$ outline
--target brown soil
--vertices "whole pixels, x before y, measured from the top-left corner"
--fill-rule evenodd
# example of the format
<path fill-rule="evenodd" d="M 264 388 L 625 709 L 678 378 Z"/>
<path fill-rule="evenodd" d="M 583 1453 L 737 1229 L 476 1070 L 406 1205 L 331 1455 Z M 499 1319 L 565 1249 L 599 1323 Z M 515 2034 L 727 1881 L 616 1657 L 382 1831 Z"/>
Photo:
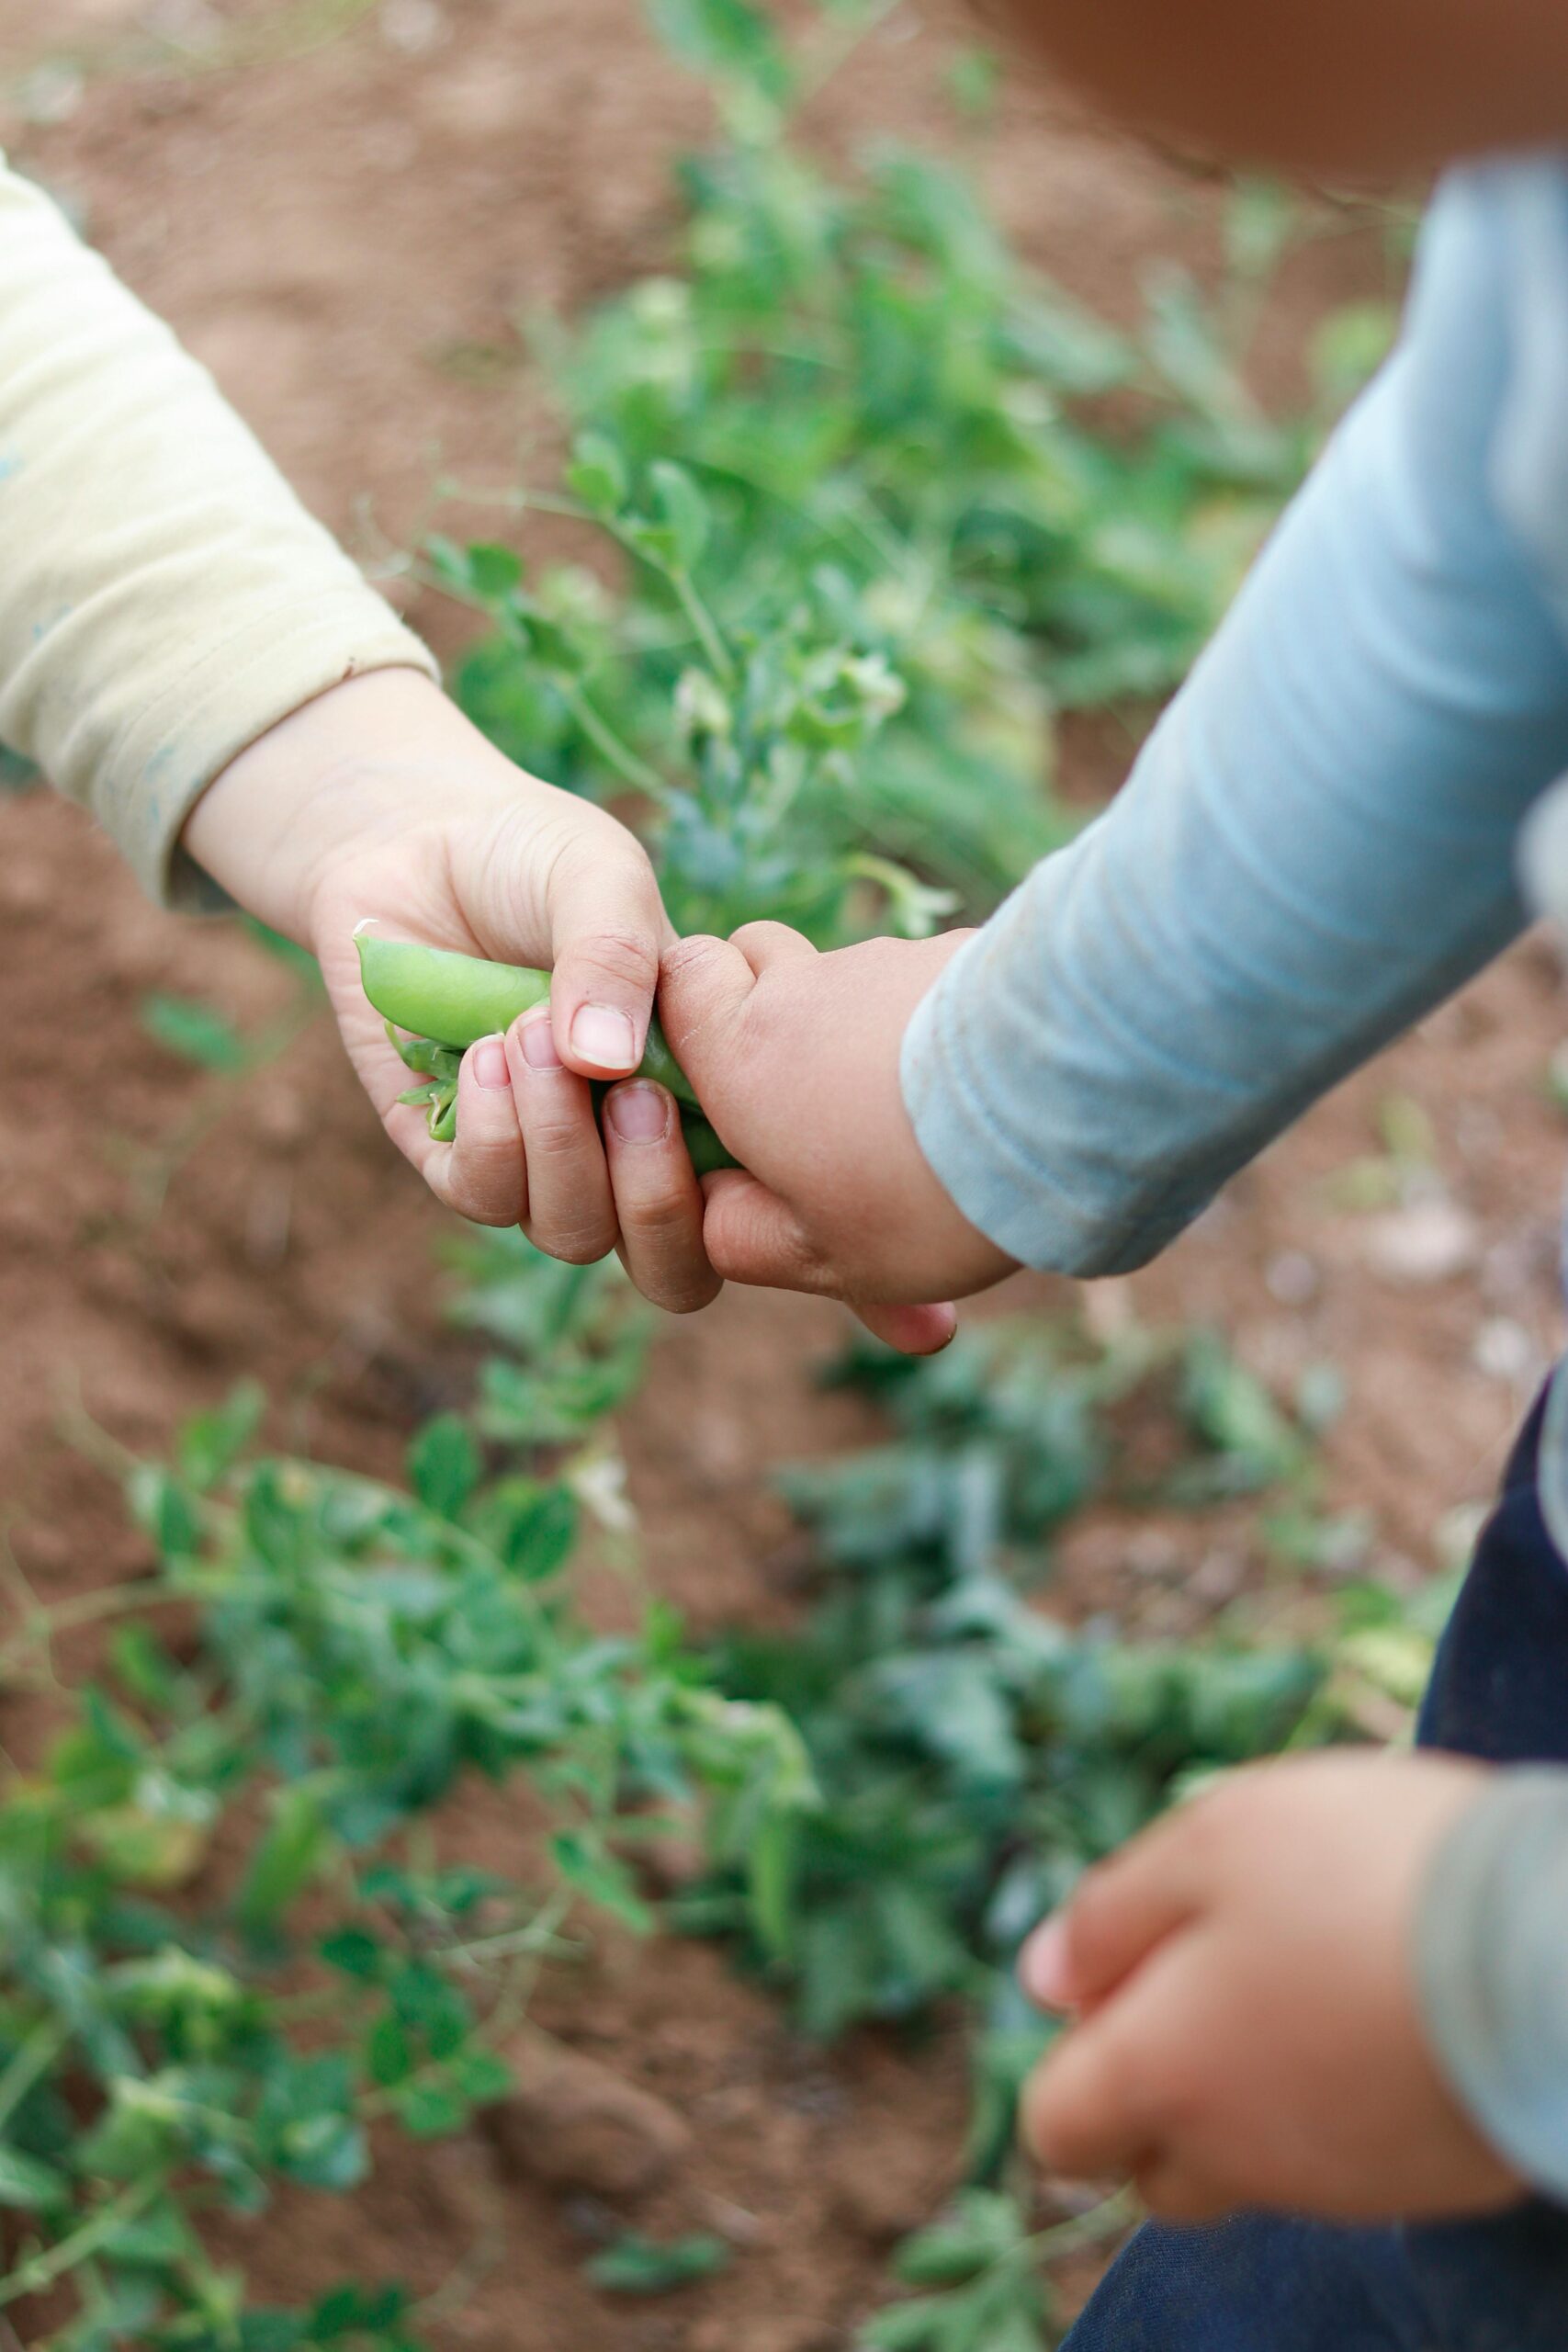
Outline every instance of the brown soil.
<path fill-rule="evenodd" d="M 632 1 L 389 0 L 337 41 L 236 71 L 132 70 L 142 12 L 120 0 L 0 0 L 0 77 L 73 46 L 85 63 L 76 104 L 57 122 L 30 78 L 0 119 L 12 154 L 74 205 L 127 277 L 188 337 L 319 511 L 363 548 L 402 545 L 423 524 L 439 465 L 491 483 L 512 476 L 529 415 L 512 324 L 521 311 L 609 288 L 661 253 L 671 150 L 703 129 L 701 97 L 647 46 Z M 73 1400 L 126 1444 L 152 1447 L 243 1373 L 268 1384 L 276 1437 L 374 1471 L 393 1468 L 413 1420 L 454 1394 L 462 1369 L 434 1315 L 431 1266 L 441 1218 L 386 1149 L 319 1022 L 259 1083 L 225 1101 L 144 1038 L 136 1005 L 149 987 L 182 989 L 257 1019 L 287 998 L 285 977 L 238 936 L 156 913 L 77 814 L 41 794 L 0 804 L 0 916 L 8 1026 L 22 1044 L 0 1123 L 0 1489 L 17 1557 L 48 1595 L 102 1582 L 140 1564 L 116 1494 L 60 1434 Z M 1372 1510 L 1383 1566 L 1427 1571 L 1446 1514 L 1482 1497 L 1560 1319 L 1552 1266 L 1563 1125 L 1541 1081 L 1563 1017 L 1555 965 L 1528 944 L 1269 1152 L 1156 1271 L 1095 1295 L 1093 1313 L 1213 1319 L 1273 1382 L 1331 1358 L 1350 1400 L 1327 1450 L 1331 1500 Z M 660 2346 L 795 2352 L 840 2345 L 876 2290 L 887 2238 L 934 2204 L 955 2163 L 964 2086 L 953 2037 L 810 2051 L 707 1949 L 609 1945 L 546 2002 L 548 2021 L 677 2106 L 695 2127 L 694 2153 L 637 2219 L 660 2230 L 724 2224 L 750 2247 L 728 2278 L 663 2305 L 616 2304 L 583 2285 L 581 2265 L 604 2211 L 500 2175 L 475 2143 L 426 2152 L 389 2144 L 373 2193 L 282 2206 L 234 2242 L 262 2291 L 283 2298 L 348 2271 L 433 2287 L 499 2217 L 505 2252 L 450 2329 L 482 2352 L 653 2352 Z M 765 1488 L 771 1464 L 864 1434 L 862 1409 L 807 1385 L 840 1336 L 837 1316 L 808 1302 L 735 1296 L 663 1340 L 660 1375 L 623 1424 L 649 1574 L 703 1625 L 787 1600 L 787 1522 Z M 1039 92 L 1010 96 L 984 161 L 998 203 L 1030 251 L 1077 290 L 1124 312 L 1151 251 L 1213 256 L 1213 192 Z M 1444 1186 L 1473 1228 L 1456 1272 L 1403 1283 L 1380 1272 L 1376 1225 L 1337 1204 L 1331 1179 L 1375 1148 L 1378 1103 L 1396 1090 L 1427 1111 Z M 1078 1608 L 1124 1607 L 1156 1628 L 1224 1599 L 1247 1572 L 1246 1525 L 1220 1513 L 1166 1544 L 1101 1513 L 1066 1544 L 1062 1588 Z M 953 141 L 942 30 L 897 20 L 818 101 L 819 135 L 837 146 L 887 130 Z M 1380 258 L 1351 235 L 1298 255 L 1260 355 L 1269 381 L 1290 383 L 1307 324 L 1327 301 L 1377 283 Z M 1081 780 L 1114 784 L 1121 752 L 1109 728 L 1075 745 Z M 465 1825 L 479 1855 L 507 1850 L 507 1808 L 487 1797 Z M 302 44 L 310 13 L 272 6 L 217 11 L 241 31 L 278 23 Z M 452 616 L 419 605 L 417 619 L 449 647 Z M 199 6 L 160 21 L 211 28 Z"/>

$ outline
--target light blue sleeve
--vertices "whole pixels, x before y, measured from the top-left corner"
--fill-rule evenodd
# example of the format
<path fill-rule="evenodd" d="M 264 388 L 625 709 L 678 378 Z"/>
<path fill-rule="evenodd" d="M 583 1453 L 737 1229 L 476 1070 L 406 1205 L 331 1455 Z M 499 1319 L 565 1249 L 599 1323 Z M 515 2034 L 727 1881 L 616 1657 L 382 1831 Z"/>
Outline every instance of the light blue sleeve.
<path fill-rule="evenodd" d="M 1415 1952 L 1416 1994 L 1427 2040 L 1448 2083 L 1483 2133 L 1529 2183 L 1560 2201 L 1568 2199 L 1568 1997 L 1563 1980 L 1563 1953 L 1568 1945 L 1568 1770 L 1516 1767 L 1493 1773 L 1482 1795 L 1461 1813 L 1434 1856 L 1420 1892 Z"/>
<path fill-rule="evenodd" d="M 1021 1261 L 1080 1274 L 1119 1272 L 1148 1260 L 1196 1215 L 1224 1181 L 1322 1091 L 1496 954 L 1526 920 L 1512 872 L 1515 837 L 1530 801 L 1568 765 L 1568 655 L 1538 549 L 1504 513 L 1506 458 L 1522 444 L 1501 430 L 1514 400 L 1520 302 L 1505 170 L 1459 175 L 1434 208 L 1401 349 L 1338 433 L 1119 797 L 1069 849 L 1045 861 L 955 959 L 913 1021 L 904 1048 L 904 1092 L 923 1151 L 967 1216 Z M 1568 269 L 1558 285 L 1527 289 L 1568 314 Z M 1568 421 L 1568 381 L 1554 386 L 1553 416 Z"/>

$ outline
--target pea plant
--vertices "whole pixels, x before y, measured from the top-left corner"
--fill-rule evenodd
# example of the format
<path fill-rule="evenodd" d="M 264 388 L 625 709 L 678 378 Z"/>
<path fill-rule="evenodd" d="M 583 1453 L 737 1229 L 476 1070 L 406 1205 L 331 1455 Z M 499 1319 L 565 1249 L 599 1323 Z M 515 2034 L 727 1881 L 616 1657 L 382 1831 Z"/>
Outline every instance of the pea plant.
<path fill-rule="evenodd" d="M 1314 1430 L 1303 1415 L 1284 1410 L 1212 1332 L 1154 1332 L 1136 1326 L 1103 1346 L 1067 1326 L 1024 1318 L 966 1329 L 941 1358 L 917 1363 L 857 1345 L 837 1374 L 878 1396 L 894 1425 L 884 1445 L 785 1474 L 783 1490 L 815 1541 L 817 1602 L 802 1627 L 783 1634 L 732 1634 L 715 1658 L 724 1690 L 785 1713 L 802 1735 L 818 1800 L 789 1821 L 773 1945 L 758 1942 L 742 1879 L 722 1862 L 677 1914 L 689 1929 L 730 1934 L 815 2036 L 832 2037 L 866 2019 L 916 2025 L 954 2003 L 972 2018 L 972 2098 L 964 2189 L 953 2211 L 899 2251 L 894 2278 L 913 2293 L 867 2322 L 866 2352 L 1040 2352 L 1057 2340 L 1049 2260 L 1119 2234 L 1131 2216 L 1122 2198 L 1038 2227 L 1014 2151 L 1018 2092 L 1054 2030 L 1023 2001 L 1013 1970 L 1021 1941 L 1092 1864 L 1204 1779 L 1261 1754 L 1395 1728 L 1419 1692 L 1435 1625 L 1427 1610 L 1405 1613 L 1373 1589 L 1352 1587 L 1312 1642 L 1269 1640 L 1240 1608 L 1183 1642 L 1138 1640 L 1102 1622 L 1074 1628 L 1047 1603 L 1053 1543 L 1084 1508 L 1105 1498 L 1180 1512 L 1241 1496 L 1304 1510 L 1315 1490 Z"/>
<path fill-rule="evenodd" d="M 433 576 L 492 623 L 457 682 L 469 710 L 507 752 L 564 785 L 641 807 L 677 927 L 728 927 L 758 914 L 791 921 L 827 944 L 874 925 L 919 933 L 958 905 L 982 911 L 1075 824 L 1052 790 L 1057 716 L 1084 705 L 1145 705 L 1182 675 L 1308 455 L 1312 427 L 1270 424 L 1246 390 L 1237 340 L 1184 277 L 1161 280 L 1142 333 L 1115 332 L 1019 262 L 957 171 L 926 155 L 884 147 L 855 178 L 833 179 L 794 135 L 794 108 L 820 81 L 820 52 L 869 11 L 834 7 L 799 55 L 786 51 L 771 14 L 738 0 L 684 0 L 652 9 L 661 33 L 714 89 L 724 137 L 681 171 L 686 220 L 671 267 L 604 303 L 576 326 L 535 320 L 531 343 L 566 426 L 572 455 L 558 485 L 492 492 L 450 483 L 517 516 L 525 545 L 433 543 Z M 1233 279 L 1256 289 L 1288 229 L 1256 196 L 1238 205 Z M 583 561 L 525 564 L 531 527 L 584 526 Z M 1105 429 L 1110 395 L 1126 424 Z"/>
<path fill-rule="evenodd" d="M 169 1464 L 127 1463 L 127 1495 L 152 1554 L 144 1577 L 49 1609 L 12 1575 L 18 1607 L 0 1676 L 54 1696 L 60 1728 L 31 1770 L 14 1770 L 0 1792 L 0 2210 L 6 2256 L 0 2305 L 32 2314 L 54 2352 L 419 2352 L 423 2316 L 400 2288 L 350 2281 L 297 2310 L 254 2307 L 243 2275 L 209 2253 L 201 2224 L 210 2208 L 257 2214 L 282 2184 L 343 2193 L 367 2178 L 375 2119 L 436 2140 L 509 2091 L 506 2048 L 539 1969 L 584 1909 L 646 1930 L 655 1918 L 620 1840 L 644 1850 L 664 1818 L 706 1814 L 719 1851 L 748 1859 L 759 1935 L 772 1938 L 777 1837 L 810 1784 L 796 1736 L 782 1716 L 724 1694 L 657 1610 L 639 1633 L 611 1640 L 578 1620 L 564 1577 L 583 1507 L 578 1459 L 539 1441 L 540 1426 L 581 1441 L 617 1386 L 585 1387 L 583 1370 L 628 1345 L 604 1283 L 580 1281 L 531 1306 L 516 1368 L 561 1402 L 493 1476 L 468 1422 L 448 1415 L 416 1434 L 402 1487 L 254 1450 L 265 1400 L 250 1388 L 185 1426 Z M 468 1774 L 526 1784 L 544 1821 L 529 1872 L 512 1883 L 471 1866 L 443 1809 Z M 73 1690 L 59 1679 L 60 1645 L 95 1624 L 106 1637 L 97 1672 Z M 493 1272 L 469 1310 L 493 1318 L 506 1283 Z"/>

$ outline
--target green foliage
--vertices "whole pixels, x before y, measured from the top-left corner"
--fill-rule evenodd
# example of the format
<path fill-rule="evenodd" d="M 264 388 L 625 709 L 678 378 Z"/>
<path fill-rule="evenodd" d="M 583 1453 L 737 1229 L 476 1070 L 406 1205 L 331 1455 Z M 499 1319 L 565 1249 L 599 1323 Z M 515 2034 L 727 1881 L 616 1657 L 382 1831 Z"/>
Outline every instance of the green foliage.
<path fill-rule="evenodd" d="M 541 320 L 535 333 L 572 437 L 561 493 L 519 493 L 519 508 L 589 518 L 622 553 L 615 586 L 573 565 L 532 574 L 510 548 L 434 543 L 435 577 L 494 625 L 463 670 L 459 691 L 489 733 L 526 764 L 591 795 L 640 794 L 676 927 L 725 929 L 760 914 L 791 921 L 828 944 L 876 925 L 924 929 L 954 900 L 919 901 L 898 877 L 908 867 L 982 910 L 1073 826 L 1051 793 L 1053 720 L 1061 708 L 1156 696 L 1182 675 L 1308 452 L 1309 430 L 1271 425 L 1247 395 L 1223 321 L 1187 277 L 1169 272 L 1153 291 L 1146 332 L 1117 333 L 1021 266 L 960 175 L 925 155 L 885 148 L 852 180 L 834 181 L 789 136 L 786 107 L 798 74 L 769 14 L 736 0 L 660 0 L 654 17 L 679 55 L 716 81 L 728 138 L 682 171 L 687 215 L 679 271 L 642 280 L 572 329 Z M 1244 292 L 1264 280 L 1292 226 L 1280 196 L 1260 185 L 1237 198 L 1232 265 Z M 1108 434 L 1102 407 L 1114 391 L 1126 422 Z"/>
<path fill-rule="evenodd" d="M 252 1455 L 263 1399 L 251 1388 L 185 1426 L 169 1464 L 138 1464 L 127 1481 L 130 1506 L 157 1555 L 150 1574 L 115 1597 L 123 1616 L 103 1679 L 81 1689 L 39 1769 L 0 1783 L 0 2201 L 23 2229 L 0 2305 L 71 2281 L 78 2313 L 51 2341 L 56 2352 L 338 2346 L 354 2352 L 418 2352 L 417 2316 L 400 2291 L 345 2287 L 305 2312 L 257 2312 L 204 2248 L 198 2217 L 214 2202 L 254 2213 L 282 2183 L 342 2194 L 367 2177 L 369 2120 L 388 2114 L 416 2138 L 449 2135 L 510 2088 L 502 2046 L 558 1922 L 582 1904 L 646 1931 L 655 1918 L 616 1843 L 623 1824 L 638 1843 L 705 1804 L 750 1819 L 764 1843 L 776 1814 L 811 1802 L 795 1734 L 769 1711 L 727 1699 L 658 1611 L 640 1634 L 607 1639 L 578 1620 L 564 1575 L 577 1521 L 570 1464 L 550 1450 L 563 1425 L 581 1438 L 596 1416 L 577 1380 L 615 1308 L 604 1277 L 574 1280 L 498 1242 L 469 1313 L 529 1339 L 529 1376 L 546 1404 L 557 1374 L 570 1396 L 496 1472 L 478 1434 L 454 1415 L 429 1423 L 410 1446 L 411 1491 L 285 1456 Z M 525 1779 L 555 1825 L 535 1883 L 510 1884 L 434 1854 L 429 1811 L 468 1774 Z M 0 1677 L 48 1664 L 51 1619 L 40 1607 L 0 1655 Z M 172 1611 L 193 1629 L 176 1652 L 155 1630 Z M 697 2252 L 675 2247 L 662 2259 L 695 2277 Z"/>
<path fill-rule="evenodd" d="M 946 2217 L 905 2242 L 895 2257 L 894 2273 L 901 2285 L 922 2291 L 875 2314 L 863 2327 L 859 2340 L 865 2352 L 1037 2352 L 1048 2317 L 1048 2292 L 1038 2264 L 1035 2240 L 1015 2199 L 997 2191 L 973 2188 L 963 2193 Z"/>
<path fill-rule="evenodd" d="M 634 2296 L 659 2295 L 715 2276 L 728 2267 L 733 2256 L 726 2241 L 709 2233 L 694 2233 L 671 2241 L 660 2241 L 632 2231 L 617 2238 L 588 2263 L 588 2275 L 593 2284 L 607 2292 Z"/>
<path fill-rule="evenodd" d="M 986 2173 L 1010 2143 L 1012 2088 L 1043 2039 L 1010 1984 L 1010 1961 L 1022 1936 L 1069 1891 L 1080 1871 L 1150 1820 L 1186 1780 L 1277 1748 L 1301 1727 L 1329 1668 L 1326 1655 L 1212 1637 L 1187 1645 L 1131 1645 L 1100 1625 L 1074 1631 L 1023 1593 L 1047 1568 L 1052 1533 L 1099 1493 L 1141 1490 L 1116 1423 L 1132 1409 L 1161 1418 L 1187 1465 L 1194 1412 L 1219 1494 L 1289 1479 L 1305 1456 L 1306 1439 L 1210 1338 L 1195 1343 L 1133 1332 L 1103 1351 L 1035 1320 L 968 1329 L 941 1357 L 919 1363 L 857 1347 L 844 1373 L 880 1395 L 899 1428 L 887 1445 L 786 1476 L 784 1492 L 817 1537 L 822 1593 L 800 1633 L 729 1638 L 716 1662 L 728 1691 L 785 1712 L 801 1730 L 820 1803 L 789 1817 L 781 1936 L 766 1950 L 747 1928 L 756 1955 L 790 1984 L 807 2029 L 831 2035 L 862 2018 L 910 2018 L 953 1994 L 972 1999 L 982 2017 L 972 2156 Z M 726 1883 L 743 1889 L 722 1851 L 720 1879 L 699 1899 L 694 1917 L 722 1926 Z M 1179 1471 L 1163 1483 L 1168 1500 L 1190 1485 Z"/>
<path fill-rule="evenodd" d="M 203 1069 L 231 1075 L 244 1071 L 250 1065 L 250 1052 L 234 1022 L 220 1009 L 203 1001 L 154 992 L 143 999 L 141 1020 L 149 1035 L 168 1051 Z"/>
<path fill-rule="evenodd" d="M 1056 2302 L 1044 2267 L 1050 2256 L 1098 2243 L 1120 2231 L 1129 2217 L 1123 2199 L 1115 2199 L 1051 2230 L 1032 2230 L 1021 2200 L 1000 2190 L 964 2188 L 939 2222 L 906 2240 L 894 2256 L 893 2272 L 900 2286 L 919 2291 L 876 2313 L 863 2326 L 856 2341 L 861 2352 L 1041 2352 L 1056 2339 Z"/>

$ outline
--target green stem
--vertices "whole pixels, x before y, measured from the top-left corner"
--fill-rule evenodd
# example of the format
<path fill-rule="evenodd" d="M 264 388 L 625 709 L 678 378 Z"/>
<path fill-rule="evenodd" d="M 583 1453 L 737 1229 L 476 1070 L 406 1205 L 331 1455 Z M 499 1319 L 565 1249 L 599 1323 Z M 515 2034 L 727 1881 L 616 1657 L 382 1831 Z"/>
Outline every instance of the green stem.
<path fill-rule="evenodd" d="M 735 660 L 722 638 L 713 616 L 686 571 L 682 569 L 671 569 L 667 576 L 712 668 L 727 685 L 734 686 L 738 674 Z"/>
<path fill-rule="evenodd" d="M 0 2306 L 39 2294 L 96 2253 L 118 2230 L 152 2202 L 164 2188 L 164 2176 L 159 2172 L 128 2187 L 79 2228 L 52 2247 L 32 2257 L 0 2283 Z"/>
<path fill-rule="evenodd" d="M 587 697 L 579 681 L 569 678 L 557 678 L 558 687 L 583 730 L 615 771 L 637 790 L 665 808 L 675 806 L 681 797 L 677 790 L 643 760 L 616 734 Z"/>
<path fill-rule="evenodd" d="M 1086 2212 L 1037 2233 L 1001 2257 L 1008 2264 L 1023 2261 L 1037 2262 L 1058 2258 L 1085 2245 L 1094 2245 L 1133 2222 L 1136 2211 L 1131 2192 L 1124 2189 L 1116 2192 Z"/>

